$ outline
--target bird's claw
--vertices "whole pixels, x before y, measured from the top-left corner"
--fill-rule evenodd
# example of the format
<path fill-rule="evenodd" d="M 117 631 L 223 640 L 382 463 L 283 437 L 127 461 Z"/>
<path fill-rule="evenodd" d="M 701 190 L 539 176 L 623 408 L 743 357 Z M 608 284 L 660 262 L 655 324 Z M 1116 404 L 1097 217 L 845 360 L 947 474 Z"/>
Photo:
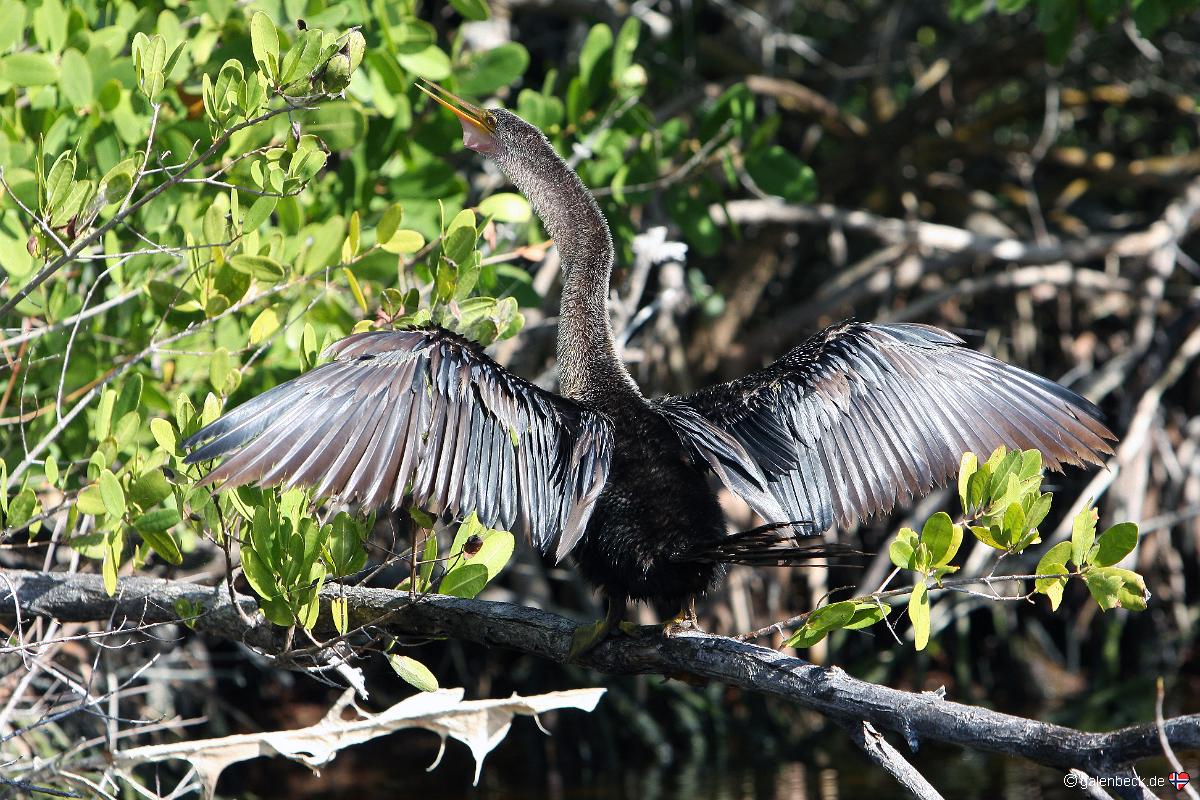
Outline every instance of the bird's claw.
<path fill-rule="evenodd" d="M 662 630 L 663 635 L 668 638 L 690 634 L 703 634 L 704 632 L 699 626 L 694 618 L 682 616 L 670 621 L 664 624 Z"/>
<path fill-rule="evenodd" d="M 605 620 L 601 620 L 591 624 L 578 626 L 573 634 L 568 654 L 568 661 L 573 662 L 595 649 L 607 636 L 612 627 Z"/>

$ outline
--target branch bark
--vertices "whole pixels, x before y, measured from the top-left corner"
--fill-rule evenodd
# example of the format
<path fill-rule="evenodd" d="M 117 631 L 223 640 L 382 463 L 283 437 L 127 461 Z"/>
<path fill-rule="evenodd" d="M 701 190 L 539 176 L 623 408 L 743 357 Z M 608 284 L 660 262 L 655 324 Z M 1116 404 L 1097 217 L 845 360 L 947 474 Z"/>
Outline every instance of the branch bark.
<path fill-rule="evenodd" d="M 1161 755 L 1160 732 L 1176 750 L 1200 750 L 1200 714 L 1100 733 L 1091 733 L 945 700 L 939 693 L 902 691 L 858 680 L 836 666 L 821 667 L 777 651 L 723 637 L 698 633 L 666 638 L 656 625 L 608 639 L 578 663 L 603 673 L 695 676 L 787 700 L 839 720 L 849 718 L 900 733 L 914 751 L 925 741 L 939 741 L 1030 760 L 1064 770 L 1077 768 L 1092 774 L 1112 774 L 1142 758 Z M 177 599 L 204 607 L 192 626 L 202 634 L 244 643 L 272 654 L 283 655 L 288 632 L 265 621 L 251 597 L 237 597 L 244 619 L 224 589 L 182 581 L 137 577 L 121 579 L 115 597 L 106 596 L 99 575 L 6 570 L 0 600 L 0 618 L 51 618 L 66 622 L 105 622 L 130 626 L 180 622 L 174 609 Z M 351 625 L 383 628 L 395 635 L 453 638 L 523 652 L 566 664 L 576 622 L 555 614 L 514 604 L 433 596 L 410 602 L 408 592 L 327 584 L 321 594 L 324 603 L 341 595 L 349 601 Z M 315 636 L 333 636 L 332 631 L 318 625 Z M 320 620 L 329 621 L 328 609 L 322 609 Z"/>

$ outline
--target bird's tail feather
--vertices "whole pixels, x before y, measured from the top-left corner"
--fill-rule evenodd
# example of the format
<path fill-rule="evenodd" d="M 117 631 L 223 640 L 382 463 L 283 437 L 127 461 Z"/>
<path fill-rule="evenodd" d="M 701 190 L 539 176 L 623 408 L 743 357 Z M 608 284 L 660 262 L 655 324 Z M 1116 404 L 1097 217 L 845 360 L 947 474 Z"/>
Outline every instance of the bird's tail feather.
<path fill-rule="evenodd" d="M 842 544 L 822 542 L 807 543 L 815 534 L 810 523 L 794 521 L 768 524 L 746 531 L 728 535 L 719 540 L 705 542 L 671 559 L 680 562 L 700 562 L 738 564 L 753 566 L 808 566 L 821 567 L 835 565 L 830 559 L 866 554 Z"/>

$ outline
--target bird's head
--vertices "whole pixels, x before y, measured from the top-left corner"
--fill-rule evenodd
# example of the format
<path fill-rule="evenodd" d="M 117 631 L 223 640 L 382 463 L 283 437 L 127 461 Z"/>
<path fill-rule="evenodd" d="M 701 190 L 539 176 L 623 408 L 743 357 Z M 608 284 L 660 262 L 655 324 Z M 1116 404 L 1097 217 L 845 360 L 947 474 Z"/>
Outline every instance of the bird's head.
<path fill-rule="evenodd" d="M 477 107 L 430 81 L 419 81 L 416 86 L 438 103 L 456 115 L 463 129 L 463 140 L 466 147 L 493 158 L 503 167 L 506 163 L 544 150 L 549 145 L 541 131 L 515 114 L 502 108 L 486 109 Z"/>

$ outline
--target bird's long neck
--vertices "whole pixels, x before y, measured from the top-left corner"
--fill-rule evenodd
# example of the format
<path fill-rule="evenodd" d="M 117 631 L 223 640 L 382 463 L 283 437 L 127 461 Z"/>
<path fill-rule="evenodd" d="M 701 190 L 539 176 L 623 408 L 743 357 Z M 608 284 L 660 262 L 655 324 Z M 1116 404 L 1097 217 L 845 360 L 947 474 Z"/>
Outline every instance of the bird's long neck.
<path fill-rule="evenodd" d="M 607 301 L 614 258 L 614 249 L 609 228 L 595 200 L 579 178 L 546 141 L 545 151 L 499 163 L 519 190 L 527 197 L 558 248 L 564 277 L 561 300 L 558 340 L 558 365 L 562 395 L 573 399 L 602 404 L 605 399 L 640 393 L 617 353 L 608 315 Z"/>

